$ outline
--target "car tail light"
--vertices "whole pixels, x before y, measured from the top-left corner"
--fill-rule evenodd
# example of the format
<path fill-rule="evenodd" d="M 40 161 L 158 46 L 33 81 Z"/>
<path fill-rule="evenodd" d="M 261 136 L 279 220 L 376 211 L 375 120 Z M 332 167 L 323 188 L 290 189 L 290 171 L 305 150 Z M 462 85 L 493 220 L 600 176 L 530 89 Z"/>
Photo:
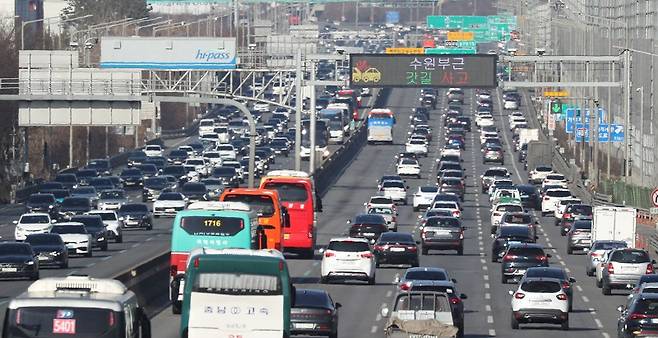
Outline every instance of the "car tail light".
<path fill-rule="evenodd" d="M 386 250 L 386 246 L 382 245 L 376 245 L 375 244 L 374 249 L 378 251 L 382 251 Z"/>
<path fill-rule="evenodd" d="M 563 289 L 567 289 L 570 288 L 571 285 L 570 284 L 568 281 L 563 281 L 562 283 L 562 287 Z"/>
<path fill-rule="evenodd" d="M 325 252 L 324 255 L 324 257 L 332 257 L 336 255 L 332 252 Z"/>
<path fill-rule="evenodd" d="M 456 210 L 452 212 L 453 217 L 459 217 L 460 215 L 460 211 L 458 210 Z"/>
<path fill-rule="evenodd" d="M 515 298 L 518 299 L 523 299 L 525 296 L 525 294 L 520 292 L 516 292 L 514 295 Z"/>
<path fill-rule="evenodd" d="M 557 297 L 557 299 L 565 301 L 566 299 L 567 301 L 567 295 L 565 294 L 559 294 L 555 297 Z"/>
<path fill-rule="evenodd" d="M 654 269 L 653 264 L 649 263 L 647 266 L 646 270 L 646 274 L 652 274 L 654 273 Z"/>
<path fill-rule="evenodd" d="M 176 276 L 178 272 L 177 265 L 172 265 L 170 268 L 170 276 L 172 276 L 172 277 Z"/>
<path fill-rule="evenodd" d="M 307 238 L 313 238 L 313 232 L 308 232 L 307 236 L 309 237 Z"/>
<path fill-rule="evenodd" d="M 563 219 L 571 219 L 572 215 L 569 213 L 564 213 L 563 215 Z"/>
<path fill-rule="evenodd" d="M 373 258 L 373 254 L 368 252 L 369 253 L 364 253 L 360 255 L 362 256 L 360 257 L 369 259 Z"/>
<path fill-rule="evenodd" d="M 417 251 L 417 247 L 415 246 L 407 246 L 406 249 L 412 252 L 416 252 Z"/>
<path fill-rule="evenodd" d="M 537 259 L 541 262 L 546 262 L 547 260 L 547 256 L 543 255 L 539 256 L 537 256 Z"/>
<path fill-rule="evenodd" d="M 400 284 L 400 289 L 404 291 L 407 291 L 411 289 L 411 284 L 410 282 L 407 282 Z"/>
<path fill-rule="evenodd" d="M 629 319 L 634 320 L 651 318 L 655 318 L 657 316 L 651 315 L 650 315 L 639 313 L 632 313 L 629 318 Z"/>
<path fill-rule="evenodd" d="M 607 268 L 608 273 L 610 274 L 614 274 L 614 267 L 612 263 L 608 263 Z"/>
<path fill-rule="evenodd" d="M 457 297 L 454 297 L 450 298 L 450 303 L 454 305 L 459 304 L 461 303 L 461 299 Z"/>
<path fill-rule="evenodd" d="M 503 257 L 503 261 L 510 261 L 516 259 L 517 257 L 516 255 L 512 255 L 508 254 Z"/>
<path fill-rule="evenodd" d="M 460 233 L 459 239 L 462 240 L 464 239 L 464 234 L 463 229 Z"/>

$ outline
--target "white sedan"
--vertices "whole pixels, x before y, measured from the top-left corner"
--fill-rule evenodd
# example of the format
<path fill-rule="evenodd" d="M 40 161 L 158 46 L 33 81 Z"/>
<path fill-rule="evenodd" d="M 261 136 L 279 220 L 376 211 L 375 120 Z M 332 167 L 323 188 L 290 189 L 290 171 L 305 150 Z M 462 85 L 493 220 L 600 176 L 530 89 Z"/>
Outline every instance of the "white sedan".
<path fill-rule="evenodd" d="M 408 152 L 420 155 L 427 156 L 428 154 L 428 146 L 426 142 L 422 140 L 418 139 L 412 139 L 407 142 L 405 146 L 405 151 Z"/>
<path fill-rule="evenodd" d="M 170 217 L 174 217 L 178 211 L 184 210 L 186 208 L 188 201 L 184 196 L 184 195 L 178 192 L 167 192 L 161 194 L 158 198 L 153 204 L 153 214 L 156 218 L 161 216 Z"/>
<path fill-rule="evenodd" d="M 417 191 L 413 195 L 412 203 L 413 205 L 413 210 L 416 211 L 420 210 L 420 208 L 428 208 L 432 203 L 435 197 L 438 192 L 438 186 L 420 186 Z"/>
<path fill-rule="evenodd" d="M 417 178 L 421 178 L 421 171 L 420 166 L 417 160 L 410 158 L 404 158 L 398 163 L 397 168 L 397 174 L 400 176 L 416 176 Z"/>

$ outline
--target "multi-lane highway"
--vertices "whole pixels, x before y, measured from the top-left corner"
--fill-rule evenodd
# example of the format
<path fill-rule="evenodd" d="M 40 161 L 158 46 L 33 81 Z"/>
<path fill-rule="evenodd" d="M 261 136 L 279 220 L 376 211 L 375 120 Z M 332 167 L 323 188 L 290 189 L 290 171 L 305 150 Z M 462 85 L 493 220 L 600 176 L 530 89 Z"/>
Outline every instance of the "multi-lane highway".
<path fill-rule="evenodd" d="M 467 293 L 468 298 L 465 302 L 465 333 L 467 337 L 499 336 L 504 337 L 551 337 L 560 326 L 546 325 L 527 326 L 521 330 L 512 330 L 510 326 L 510 297 L 507 291 L 516 288 L 511 284 L 502 285 L 500 281 L 500 265 L 489 261 L 491 239 L 489 235 L 489 205 L 487 197 L 479 192 L 479 176 L 487 166 L 482 164 L 477 131 L 467 135 L 467 148 L 464 165 L 467 171 L 467 191 L 462 223 L 467 227 L 464 256 L 457 256 L 450 252 L 434 253 L 421 257 L 421 266 L 435 266 L 447 268 L 458 281 L 459 292 Z M 403 151 L 411 108 L 417 105 L 418 90 L 409 89 L 392 91 L 387 104 L 398 116 L 394 145 L 366 145 L 323 199 L 324 212 L 319 215 L 319 245 L 326 244 L 330 238 L 345 235 L 347 230 L 346 220 L 362 211 L 364 201 L 376 193 L 376 180 L 384 174 L 394 174 L 394 155 Z M 334 300 L 343 304 L 340 313 L 339 337 L 381 337 L 386 319 L 380 316 L 380 309 L 391 302 L 396 292 L 395 278 L 403 272 L 404 268 L 380 268 L 377 272 L 377 284 L 373 286 L 357 283 L 319 285 L 320 260 L 301 260 L 290 256 L 289 263 L 297 288 L 323 288 L 330 292 Z M 571 330 L 558 334 L 569 337 L 609 337 L 615 335 L 617 313 L 615 308 L 625 300 L 624 295 L 603 296 L 590 277 L 584 276 L 584 255 L 567 255 L 565 241 L 550 217 L 540 218 L 539 241 L 553 256 L 550 260 L 551 265 L 562 266 L 578 280 L 575 287 L 574 312 L 570 314 Z M 443 142 L 439 107 L 430 122 L 435 131 L 429 157 L 422 159 L 422 179 L 407 179 L 411 192 L 419 185 L 436 183 L 435 161 Z M 511 137 L 505 113 L 500 112 L 500 93 L 493 92 L 497 95 L 495 113 L 496 122 L 506 147 L 506 165 L 517 183 L 526 182 L 527 174 L 516 160 L 515 154 L 510 147 Z M 153 319 L 154 337 L 176 337 L 180 320 L 167 309 Z M 417 233 L 417 215 L 410 206 L 400 206 L 399 231 Z M 465 112 L 472 110 L 475 103 L 473 94 L 468 91 Z"/>

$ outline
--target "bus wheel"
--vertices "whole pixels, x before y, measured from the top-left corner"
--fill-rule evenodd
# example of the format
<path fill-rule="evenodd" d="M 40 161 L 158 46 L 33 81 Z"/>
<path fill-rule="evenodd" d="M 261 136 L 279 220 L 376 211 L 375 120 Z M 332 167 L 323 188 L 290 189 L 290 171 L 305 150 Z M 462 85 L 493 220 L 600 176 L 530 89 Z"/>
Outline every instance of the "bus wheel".
<path fill-rule="evenodd" d="M 173 302 L 172 303 L 172 313 L 175 314 L 181 314 L 182 309 L 182 305 L 181 302 L 175 301 Z"/>

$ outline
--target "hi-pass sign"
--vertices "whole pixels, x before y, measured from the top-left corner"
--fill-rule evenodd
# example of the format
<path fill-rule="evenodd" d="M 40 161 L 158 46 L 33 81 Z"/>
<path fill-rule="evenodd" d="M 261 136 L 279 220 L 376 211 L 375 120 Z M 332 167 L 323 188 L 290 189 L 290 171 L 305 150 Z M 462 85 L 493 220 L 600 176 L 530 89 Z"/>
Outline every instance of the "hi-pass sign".
<path fill-rule="evenodd" d="M 352 87 L 441 87 L 492 88 L 497 86 L 496 73 L 496 55 L 483 54 L 459 55 L 428 55 L 422 54 L 412 55 L 390 54 L 350 54 L 350 79 Z"/>

